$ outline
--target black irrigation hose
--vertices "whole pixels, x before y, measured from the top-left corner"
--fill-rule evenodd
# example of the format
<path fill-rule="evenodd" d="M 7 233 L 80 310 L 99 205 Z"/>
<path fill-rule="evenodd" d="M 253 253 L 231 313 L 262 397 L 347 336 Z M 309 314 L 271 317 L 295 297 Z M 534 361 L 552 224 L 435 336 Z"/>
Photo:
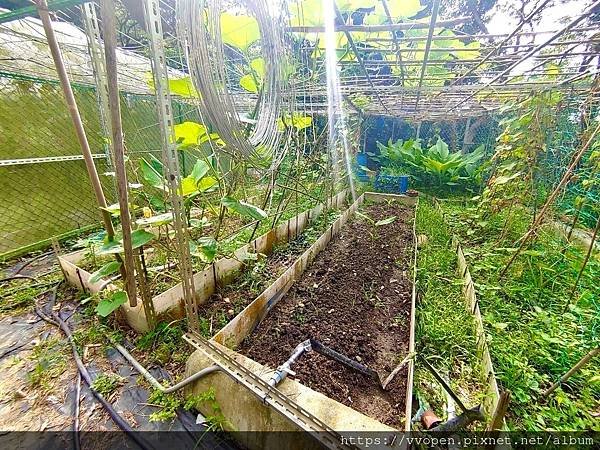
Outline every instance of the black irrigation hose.
<path fill-rule="evenodd" d="M 22 279 L 26 279 L 38 282 L 36 278 L 24 275 L 20 275 L 16 274 L 18 275 L 14 275 L 1 279 L 0 278 L 0 283 L 1 283 L 14 280 Z"/>
<path fill-rule="evenodd" d="M 94 396 L 105 409 L 118 427 L 143 450 L 153 450 L 154 447 L 137 436 L 134 431 L 126 421 L 120 416 L 109 402 L 98 392 L 92 386 L 93 381 L 87 368 L 80 357 L 73 339 L 71 331 L 67 324 L 63 321 L 57 313 L 52 310 L 55 303 L 58 288 L 61 283 L 58 283 L 50 292 L 50 298 L 47 306 L 50 313 L 49 315 L 44 311 L 36 306 L 36 313 L 44 320 L 60 328 L 66 336 L 71 346 L 74 358 L 80 374 Z"/>
<path fill-rule="evenodd" d="M 31 258 L 22 264 L 13 274 L 13 275 L 17 275 L 28 266 L 35 261 L 52 254 L 53 252 L 54 251 L 49 251 L 36 256 L 32 258 Z"/>

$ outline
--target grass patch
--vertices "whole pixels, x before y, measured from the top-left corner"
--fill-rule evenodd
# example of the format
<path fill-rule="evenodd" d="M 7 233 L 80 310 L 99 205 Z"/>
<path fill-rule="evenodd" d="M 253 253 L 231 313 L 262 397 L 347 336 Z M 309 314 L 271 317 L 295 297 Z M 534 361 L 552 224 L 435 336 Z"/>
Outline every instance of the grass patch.
<path fill-rule="evenodd" d="M 183 340 L 184 328 L 181 320 L 168 323 L 164 322 L 158 323 L 155 328 L 139 337 L 135 343 L 136 349 L 142 351 L 146 356 L 148 362 L 163 365 L 173 362 L 176 363 L 183 363 L 188 357 L 187 346 Z"/>
<path fill-rule="evenodd" d="M 479 376 L 481 364 L 476 352 L 476 329 L 474 319 L 466 309 L 461 280 L 456 274 L 457 257 L 451 245 L 452 235 L 437 207 L 429 201 L 421 198 L 416 215 L 416 233 L 427 235 L 427 241 L 419 250 L 417 260 L 417 284 L 419 295 L 417 306 L 416 336 L 417 348 L 440 373 L 447 377 L 451 386 L 467 406 L 471 407 L 481 402 L 481 398 L 484 388 Z M 446 394 L 428 371 L 417 362 L 417 392 L 420 398 L 427 401 L 437 414 L 442 418 L 446 401 Z"/>
<path fill-rule="evenodd" d="M 66 343 L 59 338 L 49 338 L 36 344 L 32 350 L 30 358 L 35 364 L 28 374 L 28 379 L 33 387 L 42 389 L 44 391 L 50 391 L 53 387 L 52 382 L 56 379 L 64 372 L 67 367 L 67 348 Z"/>
<path fill-rule="evenodd" d="M 109 373 L 111 374 L 103 374 L 98 376 L 92 383 L 91 387 L 105 397 L 109 396 L 125 383 L 126 379 L 116 374 Z"/>
<path fill-rule="evenodd" d="M 503 279 L 498 277 L 518 245 L 516 241 L 528 228 L 532 221 L 529 210 L 517 207 L 509 208 L 490 215 L 462 202 L 448 202 L 443 205 L 449 225 L 460 236 L 476 287 L 494 365 L 500 384 L 513 393 L 508 416 L 509 428 L 532 430 L 581 430 L 598 429 L 597 413 L 600 402 L 600 385 L 597 375 L 600 371 L 600 361 L 596 358 L 548 398 L 542 398 L 541 393 L 578 361 L 587 352 L 600 344 L 600 264 L 596 259 L 589 262 L 572 300 L 573 284 L 581 267 L 584 256 L 580 250 L 568 244 L 548 228 L 541 229 L 535 242 L 519 256 Z"/>
<path fill-rule="evenodd" d="M 28 279 L 14 280 L 0 285 L 0 317 L 8 314 L 13 315 L 19 314 L 28 310 L 32 309 L 36 299 L 50 288 L 55 283 L 59 282 L 62 278 L 62 274 L 58 271 L 41 277 L 34 281 Z"/>

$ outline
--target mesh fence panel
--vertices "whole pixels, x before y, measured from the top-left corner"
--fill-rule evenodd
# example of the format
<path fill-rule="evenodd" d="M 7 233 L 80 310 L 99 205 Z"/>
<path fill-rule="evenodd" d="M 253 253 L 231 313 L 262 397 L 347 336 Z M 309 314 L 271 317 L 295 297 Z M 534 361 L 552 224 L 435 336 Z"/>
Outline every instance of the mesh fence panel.
<path fill-rule="evenodd" d="M 71 120 L 59 86 L 54 83 L 44 83 L 23 79 L 3 77 L 0 82 L 0 255 L 34 244 L 39 241 L 96 223 L 99 217 L 81 153 Z M 102 173 L 108 170 L 95 95 L 92 89 L 81 88 L 74 91 L 93 154 L 99 155 L 95 160 L 98 172 Z M 106 179 L 105 187 L 108 197 L 113 197 L 112 182 Z"/>
<path fill-rule="evenodd" d="M 68 110 L 58 84 L 17 77 L 0 77 L 0 256 L 6 257 L 56 236 L 100 223 L 100 216 Z M 122 98 L 122 121 L 128 155 L 134 164 L 136 160 L 151 153 L 160 157 L 160 136 L 157 122 L 156 105 L 153 96 L 123 93 Z M 106 150 L 95 89 L 76 85 L 74 92 L 97 168 L 109 203 L 116 201 L 113 177 L 104 175 L 112 170 Z M 194 106 L 175 102 L 174 107 L 176 121 L 199 120 Z M 187 161 L 187 165 L 191 167 L 192 161 Z"/>

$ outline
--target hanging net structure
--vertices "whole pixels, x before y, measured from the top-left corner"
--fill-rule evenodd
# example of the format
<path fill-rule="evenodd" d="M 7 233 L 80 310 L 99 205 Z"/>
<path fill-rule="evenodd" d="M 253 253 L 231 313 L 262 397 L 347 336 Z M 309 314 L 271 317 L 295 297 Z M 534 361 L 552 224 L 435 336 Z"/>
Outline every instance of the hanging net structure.
<path fill-rule="evenodd" d="M 274 187 L 277 170 L 289 155 L 309 154 L 321 148 L 332 156 L 321 163 L 330 170 L 353 171 L 357 164 L 342 149 L 342 139 L 350 141 L 351 153 L 374 150 L 376 143 L 416 134 L 426 143 L 438 137 L 467 152 L 484 143 L 490 150 L 502 130 L 501 120 L 511 113 L 511 106 L 535 94 L 551 91 L 560 97 L 558 126 L 547 138 L 546 170 L 539 177 L 541 186 L 555 184 L 581 137 L 582 115 L 597 107 L 597 95 L 589 96 L 598 72 L 598 2 L 575 2 L 564 18 L 551 1 L 540 1 L 518 14 L 505 11 L 493 18 L 510 23 L 499 33 L 480 19 L 493 11 L 462 10 L 451 2 L 434 0 L 389 2 L 385 0 L 330 2 L 314 0 L 276 2 L 261 0 L 243 1 L 171 0 L 154 3 L 163 24 L 160 46 L 164 47 L 177 140 L 195 139 L 196 148 L 180 156 L 185 173 L 201 155 L 209 155 L 225 174 L 240 162 Z M 0 17 L 0 50 L 1 182 L 0 254 L 8 256 L 46 240 L 98 224 L 98 211 L 87 183 L 83 162 L 58 85 L 58 80 L 41 22 L 31 10 L 2 10 Z M 106 105 L 102 102 L 106 74 L 102 74 L 101 22 L 97 5 L 63 0 L 49 3 L 55 30 L 107 197 L 116 202 Z M 131 161 L 161 156 L 150 40 L 142 6 L 116 2 L 118 29 L 117 65 L 125 143 Z M 559 200 L 563 210 L 572 212 L 574 199 L 584 197 L 588 205 L 597 199 L 597 191 L 572 182 Z M 345 120 L 344 132 L 324 133 L 326 127 L 335 130 L 339 120 Z M 587 224 L 596 218 L 594 208 L 583 208 Z M 584 161 L 577 168 L 582 179 L 591 172 Z M 336 90 L 340 104 L 332 111 L 332 89 Z M 338 78 L 335 87 L 328 86 L 328 70 Z M 279 180 L 279 184 L 291 187 L 292 180 Z"/>

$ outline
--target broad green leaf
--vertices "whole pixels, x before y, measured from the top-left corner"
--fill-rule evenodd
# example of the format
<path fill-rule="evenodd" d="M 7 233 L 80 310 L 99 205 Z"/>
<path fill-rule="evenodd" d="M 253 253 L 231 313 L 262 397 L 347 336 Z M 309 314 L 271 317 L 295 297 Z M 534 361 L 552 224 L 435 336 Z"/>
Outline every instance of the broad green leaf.
<path fill-rule="evenodd" d="M 265 62 L 263 58 L 255 58 L 250 62 L 250 66 L 254 71 L 256 74 L 260 79 L 264 79 L 265 75 Z"/>
<path fill-rule="evenodd" d="M 385 219 L 380 220 L 376 222 L 375 221 L 375 226 L 381 226 L 393 223 L 397 218 L 397 216 L 392 216 Z"/>
<path fill-rule="evenodd" d="M 101 300 L 98 304 L 96 308 L 97 314 L 103 317 L 107 317 L 110 314 L 128 301 L 127 293 L 124 291 L 114 291 L 109 298 Z"/>
<path fill-rule="evenodd" d="M 143 218 L 136 220 L 136 224 L 142 227 L 149 226 L 160 226 L 168 224 L 172 222 L 173 218 L 172 214 L 170 212 L 152 216 L 147 218 Z"/>
<path fill-rule="evenodd" d="M 207 128 L 203 125 L 195 122 L 187 121 L 180 124 L 174 125 L 175 139 L 180 147 L 187 147 L 191 146 L 198 145 L 199 141 L 201 137 L 207 134 Z"/>
<path fill-rule="evenodd" d="M 198 191 L 203 192 L 205 192 L 216 186 L 218 184 L 218 180 L 217 179 L 213 177 L 208 176 L 203 178 L 197 183 L 197 187 Z"/>
<path fill-rule="evenodd" d="M 206 217 L 202 217 L 202 219 L 198 219 L 194 218 L 190 219 L 190 226 L 196 228 L 203 228 L 208 226 L 212 224 L 211 223 Z"/>
<path fill-rule="evenodd" d="M 176 95 L 188 98 L 200 98 L 199 94 L 196 90 L 189 76 L 177 79 L 169 79 L 169 89 L 170 93 Z M 146 72 L 145 77 L 146 82 L 152 91 L 156 92 L 154 78 L 152 72 Z"/>
<path fill-rule="evenodd" d="M 323 4 L 322 0 L 305 0 L 293 2 L 289 5 L 291 16 L 291 26 L 316 26 L 324 24 L 323 17 Z"/>
<path fill-rule="evenodd" d="M 463 46 L 464 50 L 459 50 L 452 52 L 456 57 L 460 59 L 475 59 L 479 57 L 480 53 L 480 49 L 481 45 L 479 41 L 474 41 Z"/>
<path fill-rule="evenodd" d="M 301 130 L 311 126 L 312 124 L 312 117 L 303 115 L 299 113 L 294 113 L 290 116 L 289 114 L 282 117 L 278 119 L 277 124 L 279 131 L 285 131 L 285 126 L 289 127 L 293 127 L 297 129 L 297 130 Z"/>
<path fill-rule="evenodd" d="M 206 161 L 202 160 L 197 160 L 194 166 L 190 175 L 196 182 L 197 183 L 198 182 L 209 172 L 210 168 L 209 164 Z"/>
<path fill-rule="evenodd" d="M 224 141 L 221 140 L 219 135 L 217 134 L 219 133 L 212 133 L 205 135 L 201 136 L 198 142 L 198 144 L 202 144 L 211 140 L 217 141 L 216 142 L 216 144 L 220 146 L 224 147 L 225 145 Z"/>
<path fill-rule="evenodd" d="M 147 182 L 152 186 L 156 188 L 164 190 L 165 188 L 164 180 L 162 176 L 155 168 L 151 163 L 142 158 L 139 163 L 142 174 L 143 179 Z"/>
<path fill-rule="evenodd" d="M 181 180 L 181 184 L 179 190 L 180 195 L 185 197 L 193 194 L 198 192 L 198 188 L 195 179 L 191 176 L 187 176 Z"/>
<path fill-rule="evenodd" d="M 435 148 L 437 152 L 443 159 L 447 158 L 449 154 L 448 145 L 440 138 L 439 137 L 436 143 Z"/>
<path fill-rule="evenodd" d="M 100 209 L 102 209 L 109 212 L 113 217 L 119 217 L 120 213 L 120 207 L 119 203 L 115 203 L 110 205 L 109 205 L 106 207 Z"/>
<path fill-rule="evenodd" d="M 516 178 L 521 176 L 521 175 L 520 171 L 516 173 L 509 176 L 506 175 L 497 177 L 498 178 L 493 179 L 492 184 L 499 185 L 504 184 Z"/>
<path fill-rule="evenodd" d="M 132 247 L 134 249 L 138 248 L 152 241 L 155 237 L 155 235 L 142 229 L 137 229 L 139 230 L 135 230 L 131 233 Z"/>
<path fill-rule="evenodd" d="M 169 79 L 169 89 L 170 93 L 184 97 L 191 98 L 200 98 L 199 94 L 195 88 L 192 81 L 189 76 L 177 79 Z"/>
<path fill-rule="evenodd" d="M 102 278 L 117 272 L 121 268 L 121 263 L 118 261 L 111 261 L 103 266 L 99 269 L 91 274 L 89 281 L 91 283 L 96 283 Z"/>
<path fill-rule="evenodd" d="M 240 78 L 240 86 L 246 90 L 247 91 L 253 93 L 258 93 L 258 87 L 253 76 L 250 74 L 246 74 Z"/>
<path fill-rule="evenodd" d="M 221 14 L 220 19 L 222 41 L 239 49 L 246 51 L 250 45 L 260 39 L 260 32 L 258 22 L 253 17 L 245 15 L 234 15 L 226 12 Z"/>
<path fill-rule="evenodd" d="M 235 256 L 238 260 L 243 262 L 246 261 L 251 260 L 249 261 L 254 261 L 258 260 L 258 256 L 260 255 L 254 252 L 249 252 L 247 248 L 242 249 L 235 252 Z"/>
<path fill-rule="evenodd" d="M 243 216 L 251 218 L 257 220 L 264 220 L 267 216 L 266 212 L 256 206 L 250 204 L 242 201 L 239 201 L 231 197 L 223 197 L 221 201 L 222 205 L 230 209 Z"/>
<path fill-rule="evenodd" d="M 100 248 L 97 253 L 100 255 L 107 254 L 113 254 L 122 253 L 124 250 L 122 244 L 119 240 L 114 240 L 109 242 L 105 242 Z"/>
<path fill-rule="evenodd" d="M 215 257 L 217 252 L 218 244 L 216 240 L 212 237 L 203 237 L 199 239 L 198 238 L 197 242 L 190 241 L 190 252 L 192 256 L 198 257 L 204 262 L 209 263 L 213 261 Z"/>

